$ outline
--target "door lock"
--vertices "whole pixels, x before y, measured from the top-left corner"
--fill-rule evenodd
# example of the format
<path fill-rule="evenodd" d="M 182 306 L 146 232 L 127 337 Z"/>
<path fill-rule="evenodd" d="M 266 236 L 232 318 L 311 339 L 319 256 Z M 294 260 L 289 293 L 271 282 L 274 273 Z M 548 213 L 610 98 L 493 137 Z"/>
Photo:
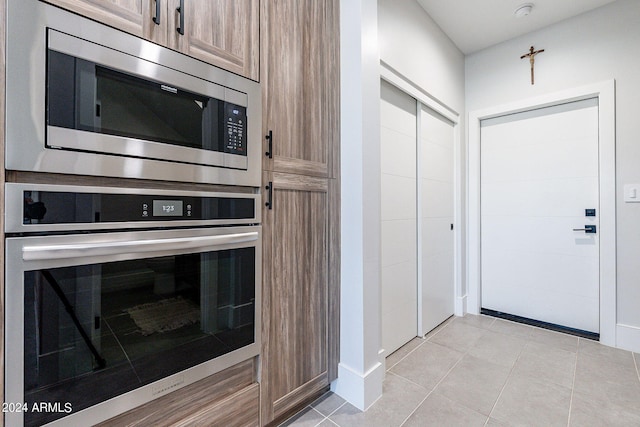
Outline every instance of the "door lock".
<path fill-rule="evenodd" d="M 585 225 L 584 228 L 573 229 L 573 231 L 583 231 L 587 234 L 595 234 L 596 232 L 596 225 Z"/>

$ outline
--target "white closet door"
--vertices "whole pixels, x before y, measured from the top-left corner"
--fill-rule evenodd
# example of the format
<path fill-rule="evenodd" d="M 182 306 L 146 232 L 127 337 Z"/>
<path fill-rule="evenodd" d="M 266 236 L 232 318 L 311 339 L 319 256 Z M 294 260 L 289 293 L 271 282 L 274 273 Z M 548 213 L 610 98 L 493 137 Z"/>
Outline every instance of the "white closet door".
<path fill-rule="evenodd" d="M 598 113 L 597 98 L 483 121 L 481 131 L 481 229 L 482 307 L 528 318 L 592 332 L 599 332 L 599 241 L 597 233 L 585 233 L 586 226 L 599 227 L 598 218 L 599 199 L 598 188 Z M 586 209 L 593 209 L 596 216 L 587 216 Z"/>
<path fill-rule="evenodd" d="M 381 184 L 382 284 L 382 345 L 386 355 L 390 354 L 417 335 L 417 242 L 416 173 L 416 145 L 417 133 L 416 100 L 387 83 L 382 81 L 381 88 Z"/>
<path fill-rule="evenodd" d="M 425 334 L 454 314 L 454 235 L 452 228 L 454 213 L 454 132 L 453 123 L 424 106 L 421 109 L 420 126 L 420 192 L 421 196 L 420 217 L 421 230 L 419 231 L 421 268 L 420 275 L 421 288 L 420 293 L 420 333 Z"/>

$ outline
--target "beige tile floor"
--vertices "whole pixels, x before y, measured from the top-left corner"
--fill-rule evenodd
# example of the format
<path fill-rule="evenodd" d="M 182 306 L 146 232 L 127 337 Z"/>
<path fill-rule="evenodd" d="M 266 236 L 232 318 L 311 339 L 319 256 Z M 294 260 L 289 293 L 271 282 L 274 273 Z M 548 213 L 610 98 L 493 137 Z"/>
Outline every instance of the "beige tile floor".
<path fill-rule="evenodd" d="M 580 426 L 640 426 L 640 355 L 604 346 L 589 340 L 489 317 L 468 315 L 461 318 L 451 318 L 423 339 L 416 338 L 388 357 L 386 361 L 387 373 L 381 398 L 366 412 L 360 411 L 335 394 L 327 393 L 288 421 L 283 426 L 349 427 L 354 426 L 379 427 L 420 426 Z"/>

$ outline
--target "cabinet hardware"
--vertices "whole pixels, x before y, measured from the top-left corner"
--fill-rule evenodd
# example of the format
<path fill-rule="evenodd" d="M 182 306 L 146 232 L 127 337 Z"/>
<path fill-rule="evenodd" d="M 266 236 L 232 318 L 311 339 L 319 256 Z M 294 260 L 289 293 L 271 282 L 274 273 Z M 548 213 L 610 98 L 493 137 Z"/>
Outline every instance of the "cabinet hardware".
<path fill-rule="evenodd" d="M 273 199 L 272 201 L 273 193 L 273 182 L 270 181 L 268 185 L 264 188 L 267 190 L 268 190 L 268 195 L 267 200 L 268 200 L 265 204 L 266 208 L 267 206 L 269 210 L 273 210 Z"/>
<path fill-rule="evenodd" d="M 180 16 L 180 19 L 178 28 L 176 29 L 179 34 L 184 35 L 184 17 L 185 13 L 184 8 L 184 0 L 180 0 L 180 6 L 176 9 Z"/>
<path fill-rule="evenodd" d="M 273 139 L 272 130 L 269 130 L 269 134 L 264 137 L 267 139 L 268 143 L 268 151 L 265 152 L 265 154 L 268 158 L 272 159 L 273 157 Z"/>
<path fill-rule="evenodd" d="M 155 15 L 152 20 L 156 25 L 160 25 L 161 5 L 161 0 L 155 0 L 155 4 L 156 6 L 155 11 Z"/>

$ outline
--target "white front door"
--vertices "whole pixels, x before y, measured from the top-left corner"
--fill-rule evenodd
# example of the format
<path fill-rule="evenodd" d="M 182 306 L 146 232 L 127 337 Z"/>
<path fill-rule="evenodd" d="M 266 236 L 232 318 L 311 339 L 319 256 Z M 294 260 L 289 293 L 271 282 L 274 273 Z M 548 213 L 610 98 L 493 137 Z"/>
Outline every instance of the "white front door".
<path fill-rule="evenodd" d="M 598 106 L 595 98 L 486 120 L 481 122 L 481 189 L 481 304 L 483 308 L 591 332 L 599 332 L 599 243 Z M 595 233 L 588 233 L 583 229 L 595 227 Z"/>

